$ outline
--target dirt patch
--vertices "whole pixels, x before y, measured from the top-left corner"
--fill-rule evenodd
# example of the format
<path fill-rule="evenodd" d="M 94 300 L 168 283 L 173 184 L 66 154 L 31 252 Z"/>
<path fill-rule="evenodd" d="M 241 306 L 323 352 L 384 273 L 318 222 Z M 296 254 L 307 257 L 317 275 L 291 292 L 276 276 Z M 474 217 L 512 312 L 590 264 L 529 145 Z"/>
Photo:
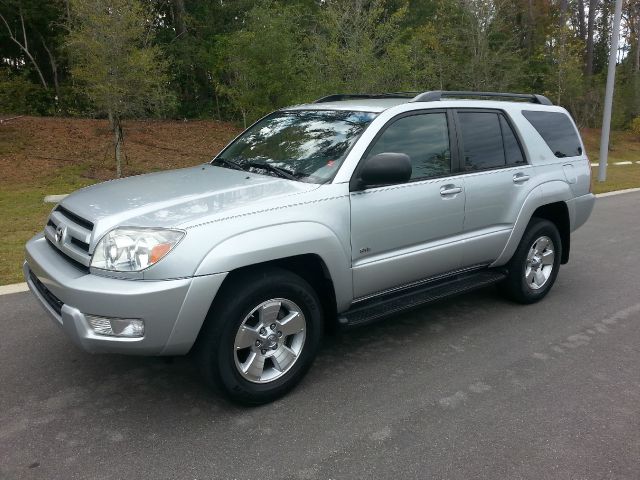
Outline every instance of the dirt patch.
<path fill-rule="evenodd" d="M 32 117 L 25 116 L 0 125 L 0 170 L 3 175 L 0 184 L 7 182 L 23 182 L 52 175 L 52 171 L 60 167 L 71 166 L 80 167 L 80 175 L 95 181 L 115 178 L 115 164 L 112 139 L 106 120 Z M 125 161 L 123 167 L 124 176 L 197 164 L 211 159 L 239 130 L 229 123 L 210 121 L 164 121 L 144 120 L 124 123 L 125 141 Z"/>

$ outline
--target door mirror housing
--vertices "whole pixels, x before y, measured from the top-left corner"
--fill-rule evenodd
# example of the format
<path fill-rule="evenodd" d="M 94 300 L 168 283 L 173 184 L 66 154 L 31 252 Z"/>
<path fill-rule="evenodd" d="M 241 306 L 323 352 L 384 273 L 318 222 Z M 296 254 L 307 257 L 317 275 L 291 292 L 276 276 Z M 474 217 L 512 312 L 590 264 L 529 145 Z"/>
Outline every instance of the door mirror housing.
<path fill-rule="evenodd" d="M 410 157 L 408 155 L 401 153 L 388 152 L 375 155 L 366 159 L 359 176 L 360 178 L 359 184 L 361 188 L 371 187 L 376 186 L 397 184 L 406 182 L 411 178 L 412 168 Z"/>

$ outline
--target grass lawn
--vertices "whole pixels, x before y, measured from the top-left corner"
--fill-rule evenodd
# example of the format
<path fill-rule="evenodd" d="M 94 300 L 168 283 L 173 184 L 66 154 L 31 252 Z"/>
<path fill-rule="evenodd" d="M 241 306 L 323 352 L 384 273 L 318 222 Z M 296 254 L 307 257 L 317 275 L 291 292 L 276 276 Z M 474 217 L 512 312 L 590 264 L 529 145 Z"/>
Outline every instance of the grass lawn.
<path fill-rule="evenodd" d="M 607 181 L 598 183 L 598 167 L 592 167 L 592 180 L 594 193 L 602 193 L 617 190 L 640 187 L 640 164 L 635 163 L 640 160 L 640 138 L 631 132 L 623 131 L 616 131 L 611 134 L 607 171 Z M 600 130 L 592 129 L 583 129 L 582 134 L 587 153 L 592 163 L 599 163 Z M 614 165 L 613 162 L 632 161 L 634 165 Z"/>
<path fill-rule="evenodd" d="M 640 187 L 640 164 L 619 166 L 611 165 L 611 158 L 609 162 L 607 169 L 607 180 L 604 182 L 597 182 L 598 172 L 598 167 L 592 167 L 592 176 L 593 192 L 597 194 L 611 191 L 627 189 Z"/>
<path fill-rule="evenodd" d="M 110 134 L 105 120 L 22 117 L 0 125 L 0 229 L 4 234 L 0 249 L 0 285 L 22 281 L 21 269 L 24 244 L 31 236 L 42 229 L 52 206 L 43 203 L 44 196 L 50 194 L 64 194 L 97 182 L 114 178 L 115 168 Z M 129 175 L 194 165 L 207 161 L 238 133 L 238 129 L 230 124 L 212 121 L 136 121 L 125 124 L 125 149 L 127 160 L 124 166 L 124 174 Z M 593 167 L 594 191 L 597 193 L 640 186 L 640 154 L 640 138 L 629 132 L 613 132 L 612 136 L 607 183 L 596 182 L 597 167 Z M 593 163 L 598 161 L 599 130 L 585 129 L 583 135 L 589 157 Z M 630 166 L 615 166 L 610 163 L 629 160 L 635 163 Z"/>

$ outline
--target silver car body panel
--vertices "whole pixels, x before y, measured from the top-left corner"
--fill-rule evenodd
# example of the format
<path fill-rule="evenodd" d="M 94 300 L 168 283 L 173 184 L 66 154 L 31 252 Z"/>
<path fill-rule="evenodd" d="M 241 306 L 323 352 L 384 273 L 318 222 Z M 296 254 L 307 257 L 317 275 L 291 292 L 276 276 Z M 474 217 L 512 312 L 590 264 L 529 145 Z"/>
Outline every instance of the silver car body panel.
<path fill-rule="evenodd" d="M 77 215 L 95 224 L 90 244 L 90 253 L 102 236 L 116 226 L 162 227 L 178 228 L 220 217 L 222 213 L 241 211 L 246 205 L 253 209 L 256 203 L 264 203 L 318 188 L 315 184 L 290 181 L 253 173 L 234 170 L 204 164 L 194 167 L 135 176 L 106 182 L 80 189 L 64 199 L 60 204 Z"/>
<path fill-rule="evenodd" d="M 187 234 L 193 244 L 197 244 L 209 239 L 205 255 L 196 267 L 195 275 L 203 275 L 227 271 L 246 266 L 298 255 L 311 254 L 316 255 L 321 259 L 331 275 L 338 308 L 347 309 L 353 297 L 351 275 L 349 224 L 350 216 L 348 186 L 327 184 L 297 197 L 295 203 L 284 203 L 261 207 L 251 212 L 226 217 L 190 227 Z"/>
<path fill-rule="evenodd" d="M 239 268 L 298 255 L 312 255 L 321 260 L 333 284 L 338 312 L 346 311 L 357 300 L 417 282 L 474 267 L 505 265 L 511 258 L 535 209 L 549 203 L 564 202 L 569 213 L 571 231 L 582 225 L 590 215 L 595 200 L 590 191 L 590 165 L 586 155 L 558 159 L 522 113 L 522 109 L 565 112 L 561 107 L 494 101 L 460 100 L 409 103 L 401 99 L 356 100 L 293 106 L 285 110 L 305 109 L 370 111 L 379 114 L 356 141 L 331 183 L 317 185 L 207 165 L 110 181 L 79 190 L 63 200 L 61 206 L 94 226 L 90 232 L 66 221 L 76 236 L 84 236 L 91 257 L 101 237 L 115 227 L 179 228 L 187 235 L 163 260 L 139 273 L 116 273 L 78 268 L 64 258 L 62 246 L 55 246 L 55 230 L 51 227 L 26 245 L 25 275 L 37 299 L 77 344 L 89 351 L 153 354 L 178 354 L 187 352 L 193 344 L 211 304 L 228 273 Z M 369 145 L 389 120 L 412 110 L 475 108 L 500 110 L 510 117 L 525 152 L 528 164 L 478 172 L 461 172 L 447 177 L 350 192 L 349 181 Z M 145 337 L 134 340 L 95 335 L 87 325 L 85 314 L 145 319 Z M 64 304 L 60 316 L 52 309 L 30 278 L 31 273 Z M 461 192 L 443 198 L 439 188 L 446 186 L 461 187 Z M 525 182 L 513 182 L 520 173 L 530 177 Z"/>
<path fill-rule="evenodd" d="M 458 269 L 461 265 L 464 239 L 462 238 L 465 198 L 464 187 L 461 193 L 445 197 L 441 196 L 440 189 L 446 186 L 464 186 L 461 178 L 442 178 L 371 189 L 351 193 L 351 231 L 354 293 L 355 297 L 365 296 L 397 286 Z"/>

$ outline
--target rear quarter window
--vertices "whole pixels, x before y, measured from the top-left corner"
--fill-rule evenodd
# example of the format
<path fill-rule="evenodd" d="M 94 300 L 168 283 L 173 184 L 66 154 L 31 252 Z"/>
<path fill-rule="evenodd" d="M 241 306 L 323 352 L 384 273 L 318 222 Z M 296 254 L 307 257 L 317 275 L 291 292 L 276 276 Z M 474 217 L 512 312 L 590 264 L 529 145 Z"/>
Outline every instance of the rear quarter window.
<path fill-rule="evenodd" d="M 567 114 L 559 112 L 531 111 L 522 111 L 523 115 L 539 133 L 556 157 L 561 158 L 578 156 L 582 154 L 581 142 L 575 128 Z"/>

